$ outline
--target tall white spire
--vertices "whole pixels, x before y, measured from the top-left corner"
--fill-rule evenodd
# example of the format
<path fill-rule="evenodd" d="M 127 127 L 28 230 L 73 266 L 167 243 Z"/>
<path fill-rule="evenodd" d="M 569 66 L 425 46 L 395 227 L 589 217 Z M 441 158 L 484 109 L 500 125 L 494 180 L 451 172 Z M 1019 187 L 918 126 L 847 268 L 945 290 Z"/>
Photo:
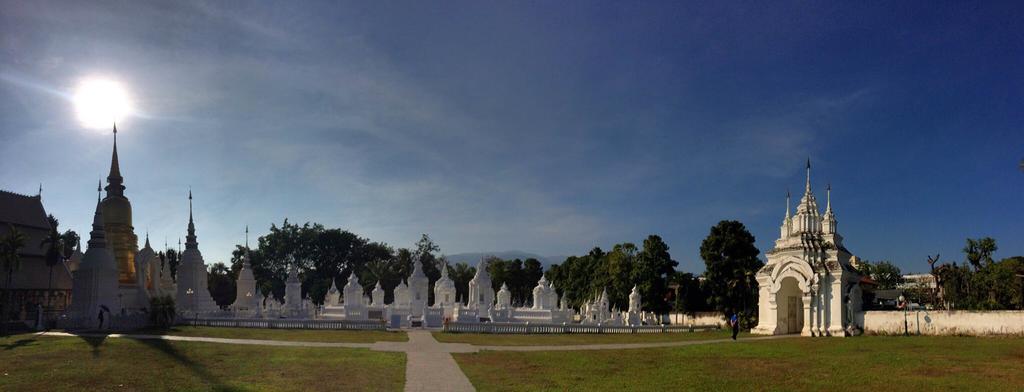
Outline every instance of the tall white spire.
<path fill-rule="evenodd" d="M 189 220 L 186 238 L 186 249 L 198 249 L 197 238 L 195 234 L 195 227 L 193 219 L 192 206 L 192 193 L 190 189 L 188 194 L 189 204 Z"/>
<path fill-rule="evenodd" d="M 831 212 L 831 204 L 830 200 L 831 186 L 829 183 L 827 186 L 827 199 L 826 214 L 830 214 Z"/>
<path fill-rule="evenodd" d="M 806 165 L 806 178 L 805 193 L 809 194 L 811 191 L 810 181 L 810 177 L 811 167 L 810 160 L 808 157 Z"/>
<path fill-rule="evenodd" d="M 787 188 L 786 199 L 786 211 L 784 220 L 788 222 L 791 218 L 791 208 L 790 210 L 791 202 L 791 194 L 789 190 Z"/>

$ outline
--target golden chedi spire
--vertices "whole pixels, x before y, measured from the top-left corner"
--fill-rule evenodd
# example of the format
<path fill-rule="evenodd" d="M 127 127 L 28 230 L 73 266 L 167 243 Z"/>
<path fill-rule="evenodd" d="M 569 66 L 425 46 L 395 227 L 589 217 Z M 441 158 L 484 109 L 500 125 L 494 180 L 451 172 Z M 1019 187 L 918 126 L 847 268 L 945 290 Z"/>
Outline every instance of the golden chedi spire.
<path fill-rule="evenodd" d="M 117 128 L 115 123 L 113 130 L 114 140 L 110 171 L 107 179 L 106 196 L 101 203 L 104 226 L 107 242 L 107 248 L 113 252 L 118 266 L 118 280 L 121 285 L 136 285 L 134 256 L 138 251 L 137 237 L 132 226 L 132 210 L 130 202 L 124 195 L 125 188 L 120 170 L 116 141 Z"/>

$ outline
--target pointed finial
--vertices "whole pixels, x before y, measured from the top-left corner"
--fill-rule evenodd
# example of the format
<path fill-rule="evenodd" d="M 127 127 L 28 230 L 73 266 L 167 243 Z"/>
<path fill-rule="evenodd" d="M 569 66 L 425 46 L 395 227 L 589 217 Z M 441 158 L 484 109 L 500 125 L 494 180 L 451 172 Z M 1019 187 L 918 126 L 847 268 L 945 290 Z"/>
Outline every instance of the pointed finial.
<path fill-rule="evenodd" d="M 831 185 L 830 182 L 827 186 L 827 201 L 826 212 L 831 212 L 831 204 L 830 197 L 831 189 Z"/>
<path fill-rule="evenodd" d="M 811 167 L 810 160 L 808 157 L 806 167 L 806 181 L 805 192 L 810 193 L 810 175 Z"/>
<path fill-rule="evenodd" d="M 116 120 L 113 124 L 113 133 L 115 136 L 115 142 L 116 140 L 117 129 L 116 126 Z"/>
<path fill-rule="evenodd" d="M 42 196 L 41 195 L 43 188 L 42 190 L 42 185 L 40 182 L 38 192 L 38 196 Z"/>
<path fill-rule="evenodd" d="M 790 207 L 791 203 L 791 194 L 789 189 L 787 187 L 786 200 L 786 211 L 784 220 L 785 219 L 790 219 L 791 213 Z"/>
<path fill-rule="evenodd" d="M 245 245 L 247 250 L 249 247 L 248 240 L 248 236 L 249 232 L 248 225 L 246 225 L 245 230 Z"/>
<path fill-rule="evenodd" d="M 102 186 L 102 180 L 98 180 L 97 190 L 98 198 L 97 196 L 98 204 L 101 198 Z"/>

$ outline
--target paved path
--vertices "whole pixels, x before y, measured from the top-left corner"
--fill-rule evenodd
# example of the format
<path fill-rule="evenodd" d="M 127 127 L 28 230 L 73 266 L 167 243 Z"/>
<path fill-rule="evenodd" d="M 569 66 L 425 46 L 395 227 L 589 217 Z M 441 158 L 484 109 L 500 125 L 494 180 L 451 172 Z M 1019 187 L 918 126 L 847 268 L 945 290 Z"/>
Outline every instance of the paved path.
<path fill-rule="evenodd" d="M 405 391 L 476 391 L 450 354 L 454 352 L 466 353 L 479 351 L 474 346 L 467 344 L 443 344 L 436 341 L 430 331 L 420 330 L 408 330 L 409 341 L 404 343 L 394 342 L 376 342 L 371 349 L 381 351 L 399 351 L 407 353 L 406 382 Z"/>
<path fill-rule="evenodd" d="M 450 353 L 471 353 L 483 350 L 494 351 L 565 351 L 639 349 L 725 343 L 732 339 L 691 340 L 670 342 L 615 344 L 513 346 L 479 346 L 463 343 L 441 343 L 435 340 L 429 330 L 407 330 L 409 342 L 343 343 L 289 341 L 156 335 L 84 333 L 42 332 L 37 334 L 41 336 L 73 337 L 77 336 L 196 342 L 253 345 L 303 347 L 364 348 L 376 351 L 403 352 L 407 354 L 406 380 L 405 391 L 474 391 L 475 389 L 452 357 Z M 791 337 L 789 335 L 741 338 L 740 341 L 756 341 Z"/>

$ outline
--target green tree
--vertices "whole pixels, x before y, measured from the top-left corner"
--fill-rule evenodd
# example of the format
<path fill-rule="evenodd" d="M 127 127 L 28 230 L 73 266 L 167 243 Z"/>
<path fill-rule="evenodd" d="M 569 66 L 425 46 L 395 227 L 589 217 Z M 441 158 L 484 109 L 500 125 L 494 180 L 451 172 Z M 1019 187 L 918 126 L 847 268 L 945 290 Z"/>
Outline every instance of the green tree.
<path fill-rule="evenodd" d="M 180 256 L 179 252 L 175 249 L 171 248 L 167 248 L 164 252 L 165 256 L 164 262 L 168 263 L 170 272 L 172 279 L 176 281 L 176 274 L 178 265 L 180 261 Z"/>
<path fill-rule="evenodd" d="M 467 303 L 468 297 L 468 285 L 476 273 L 476 268 L 469 265 L 463 262 L 459 262 L 453 266 L 448 266 L 449 270 L 449 276 L 452 280 L 456 289 L 456 297 L 460 303 Z"/>
<path fill-rule="evenodd" d="M 699 279 L 691 273 L 675 271 L 672 275 L 670 282 L 678 287 L 677 292 L 679 294 L 674 297 L 673 310 L 685 313 L 692 315 L 697 312 L 701 312 L 711 310 L 708 304 L 708 296 L 704 289 Z"/>
<path fill-rule="evenodd" d="M 4 287 L 4 294 L 3 309 L 0 309 L 0 326 L 2 334 L 6 335 L 7 331 L 7 321 L 12 311 L 11 306 L 12 296 L 10 293 L 10 287 L 13 276 L 13 272 L 19 270 L 21 265 L 20 253 L 26 242 L 27 238 L 13 226 L 9 224 L 7 233 L 4 237 L 0 238 L 0 262 L 6 275 Z"/>
<path fill-rule="evenodd" d="M 525 303 L 528 298 L 532 300 L 532 288 L 534 287 L 544 274 L 543 267 L 540 261 L 534 258 L 529 258 L 523 261 L 522 274 L 522 284 L 521 288 L 523 291 L 520 298 L 520 303 Z M 562 288 L 556 286 L 556 290 L 561 295 Z"/>
<path fill-rule="evenodd" d="M 669 247 L 660 236 L 651 234 L 643 243 L 643 247 L 636 260 L 632 275 L 632 280 L 637 286 L 642 298 L 643 310 L 655 312 L 661 314 L 668 312 L 672 306 L 666 301 L 665 297 L 668 291 L 668 281 L 673 274 L 678 263 L 671 258 Z"/>
<path fill-rule="evenodd" d="M 709 234 L 702 242 L 700 252 L 706 266 L 706 281 L 711 295 L 709 301 L 715 310 L 728 314 L 735 311 L 740 314 L 745 327 L 756 323 L 757 288 L 755 273 L 764 265 L 758 257 L 760 252 L 755 246 L 755 239 L 740 221 L 721 221 L 711 229 Z"/>
<path fill-rule="evenodd" d="M 230 268 L 223 263 L 218 262 L 211 266 L 208 276 L 208 286 L 211 296 L 219 306 L 224 307 L 231 305 L 235 301 L 237 292 L 236 287 L 236 279 Z"/>
<path fill-rule="evenodd" d="M 868 276 L 878 284 L 878 289 L 896 289 L 904 282 L 902 273 L 899 267 L 888 261 L 881 261 L 874 263 L 868 261 L 864 261 L 859 265 L 858 270 L 862 275 Z"/>
<path fill-rule="evenodd" d="M 963 249 L 968 262 L 974 267 L 976 271 L 980 269 L 983 264 L 991 264 L 993 260 L 992 256 L 998 248 L 994 239 L 989 237 L 975 239 L 967 238 L 965 247 Z"/>
<path fill-rule="evenodd" d="M 78 247 L 80 249 L 80 236 L 73 230 L 67 230 L 61 235 L 61 239 L 63 251 L 64 260 L 70 259 Z"/>

